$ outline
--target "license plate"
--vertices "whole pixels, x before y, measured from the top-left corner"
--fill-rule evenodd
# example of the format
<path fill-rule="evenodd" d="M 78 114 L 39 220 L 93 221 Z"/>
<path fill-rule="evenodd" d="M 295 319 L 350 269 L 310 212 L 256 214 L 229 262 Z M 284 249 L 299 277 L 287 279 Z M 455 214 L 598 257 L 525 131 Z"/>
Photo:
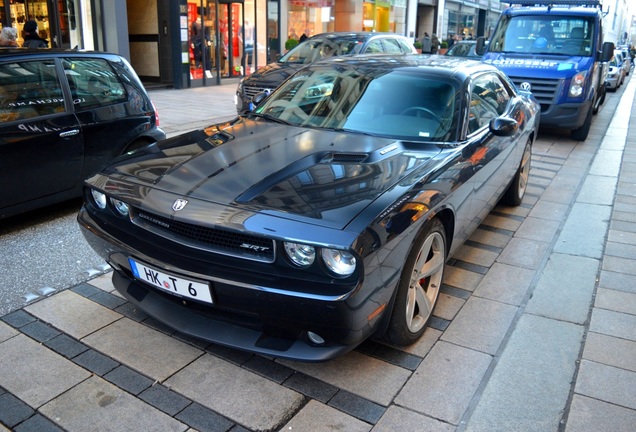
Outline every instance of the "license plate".
<path fill-rule="evenodd" d="M 153 268 L 129 258 L 129 262 L 133 273 L 136 278 L 172 294 L 212 304 L 213 302 L 211 295 L 209 284 L 187 279 Z"/>

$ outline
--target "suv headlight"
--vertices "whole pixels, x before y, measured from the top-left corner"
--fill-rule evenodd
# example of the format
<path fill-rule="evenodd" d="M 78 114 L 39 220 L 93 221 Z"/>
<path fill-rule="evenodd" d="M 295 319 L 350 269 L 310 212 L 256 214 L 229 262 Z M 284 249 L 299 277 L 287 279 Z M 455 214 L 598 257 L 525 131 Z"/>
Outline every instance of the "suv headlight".
<path fill-rule="evenodd" d="M 579 97 L 583 94 L 586 76 L 586 72 L 580 72 L 573 77 L 570 84 L 569 93 L 569 97 Z"/>

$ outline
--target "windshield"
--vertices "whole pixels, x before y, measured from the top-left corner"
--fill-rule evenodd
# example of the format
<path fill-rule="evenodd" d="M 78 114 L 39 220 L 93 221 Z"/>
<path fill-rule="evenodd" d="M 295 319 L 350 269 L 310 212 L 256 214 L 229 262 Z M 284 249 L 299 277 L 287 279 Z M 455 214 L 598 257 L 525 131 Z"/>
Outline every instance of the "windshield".
<path fill-rule="evenodd" d="M 490 42 L 488 52 L 552 54 L 559 54 L 573 56 L 590 56 L 593 52 L 594 18 L 576 16 L 534 15 L 513 16 L 503 16 Z"/>
<path fill-rule="evenodd" d="M 323 58 L 339 55 L 356 54 L 363 42 L 358 39 L 354 34 L 350 36 L 344 36 L 340 38 L 312 38 L 301 43 L 284 55 L 279 61 L 283 63 L 304 64 L 312 63 Z"/>
<path fill-rule="evenodd" d="M 457 92 L 449 81 L 428 75 L 417 69 L 391 70 L 380 68 L 365 69 L 338 65 L 334 67 L 317 65 L 304 69 L 285 82 L 257 108 L 255 112 L 292 125 L 348 131 L 406 140 L 443 142 L 456 139 L 458 112 Z"/>

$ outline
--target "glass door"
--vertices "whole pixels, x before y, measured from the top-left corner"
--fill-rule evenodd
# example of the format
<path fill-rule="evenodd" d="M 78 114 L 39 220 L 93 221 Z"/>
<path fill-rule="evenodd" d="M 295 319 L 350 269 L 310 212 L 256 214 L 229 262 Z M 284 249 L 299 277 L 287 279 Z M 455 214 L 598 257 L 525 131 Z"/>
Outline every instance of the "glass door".
<path fill-rule="evenodd" d="M 243 21 L 243 3 L 233 2 L 229 2 L 226 0 L 219 0 L 219 6 L 220 10 L 219 17 L 219 30 L 223 55 L 226 57 L 224 67 L 221 73 L 221 77 L 235 77 L 242 76 L 244 72 L 242 64 L 242 60 L 244 49 L 241 33 Z"/>

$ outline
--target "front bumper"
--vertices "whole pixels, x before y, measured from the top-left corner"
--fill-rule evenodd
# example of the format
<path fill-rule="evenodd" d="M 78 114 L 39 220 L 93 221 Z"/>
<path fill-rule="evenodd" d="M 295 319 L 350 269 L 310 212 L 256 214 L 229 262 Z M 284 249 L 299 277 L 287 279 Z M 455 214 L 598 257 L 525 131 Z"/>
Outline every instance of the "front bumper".
<path fill-rule="evenodd" d="M 285 292 L 254 283 L 233 280 L 209 263 L 207 274 L 189 257 L 182 257 L 177 249 L 170 256 L 171 264 L 156 259 L 158 253 L 151 254 L 140 239 L 135 249 L 119 241 L 106 232 L 117 229 L 112 226 L 101 226 L 84 207 L 77 216 L 82 232 L 89 244 L 114 268 L 113 285 L 126 299 L 159 321 L 185 334 L 215 343 L 260 354 L 303 361 L 324 361 L 341 355 L 351 350 L 375 332 L 383 313 L 374 314 L 381 297 L 390 297 L 390 290 L 385 289 L 368 293 L 361 285 L 352 287 L 351 292 L 345 295 L 321 295 Z M 130 257 L 184 277 L 210 282 L 214 306 L 169 294 L 134 278 L 128 261 Z M 325 340 L 325 344 L 316 344 L 309 339 L 308 331 L 316 334 Z M 151 238 L 149 242 L 157 251 L 166 249 Z M 249 277 L 250 270 L 243 268 L 242 273 Z"/>
<path fill-rule="evenodd" d="M 541 113 L 541 126 L 554 127 L 568 129 L 576 129 L 582 126 L 585 121 L 588 111 L 591 107 L 592 101 L 587 101 L 582 103 L 570 103 L 566 104 L 552 105 L 545 111 Z"/>

